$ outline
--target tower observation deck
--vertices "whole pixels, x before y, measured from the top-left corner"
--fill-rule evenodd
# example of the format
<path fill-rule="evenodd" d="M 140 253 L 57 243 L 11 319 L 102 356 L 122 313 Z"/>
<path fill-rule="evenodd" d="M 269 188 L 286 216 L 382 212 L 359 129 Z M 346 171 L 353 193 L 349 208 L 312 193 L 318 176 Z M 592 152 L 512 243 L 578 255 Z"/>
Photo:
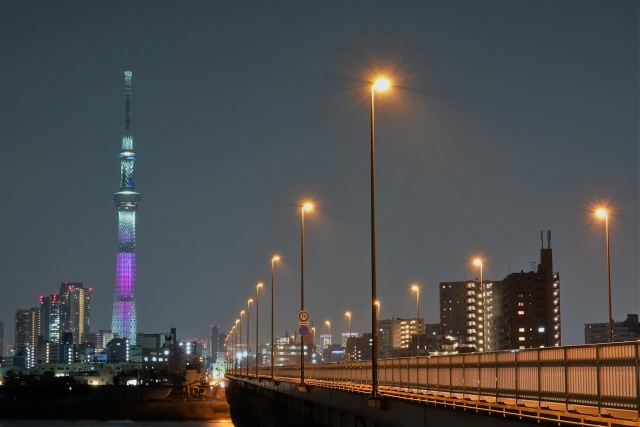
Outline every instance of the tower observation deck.
<path fill-rule="evenodd" d="M 130 345 L 136 344 L 136 308 L 135 299 L 136 277 L 136 212 L 141 196 L 135 189 L 134 182 L 134 163 L 136 159 L 136 155 L 133 149 L 133 139 L 131 135 L 131 87 L 132 71 L 125 71 L 125 127 L 122 139 L 122 148 L 119 154 L 120 164 L 120 188 L 113 196 L 118 213 L 118 250 L 116 264 L 115 291 L 112 324 L 112 332 L 118 334 L 120 338 L 128 338 Z"/>

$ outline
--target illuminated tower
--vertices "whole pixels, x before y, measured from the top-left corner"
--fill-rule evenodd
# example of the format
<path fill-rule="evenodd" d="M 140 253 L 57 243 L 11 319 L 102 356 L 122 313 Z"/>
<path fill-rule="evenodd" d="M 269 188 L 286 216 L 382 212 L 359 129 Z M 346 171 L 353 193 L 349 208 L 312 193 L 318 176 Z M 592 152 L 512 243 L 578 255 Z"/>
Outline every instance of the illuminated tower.
<path fill-rule="evenodd" d="M 136 157 L 133 147 L 133 141 L 130 128 L 131 117 L 130 104 L 132 71 L 125 71 L 125 127 L 122 142 L 122 149 L 119 155 L 120 161 L 120 190 L 113 195 L 118 214 L 118 248 L 116 272 L 114 304 L 112 322 L 112 332 L 118 334 L 120 338 L 128 338 L 131 345 L 136 344 L 136 314 L 135 297 L 136 275 L 136 212 L 141 196 L 134 188 L 134 164 Z"/>

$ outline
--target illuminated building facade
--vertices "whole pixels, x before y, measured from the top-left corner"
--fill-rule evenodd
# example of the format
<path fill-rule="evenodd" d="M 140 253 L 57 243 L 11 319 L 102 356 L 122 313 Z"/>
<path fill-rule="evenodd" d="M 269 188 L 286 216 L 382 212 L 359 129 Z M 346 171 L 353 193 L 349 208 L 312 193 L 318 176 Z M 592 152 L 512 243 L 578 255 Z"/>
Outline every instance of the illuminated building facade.
<path fill-rule="evenodd" d="M 561 345 L 560 310 L 560 289 L 559 274 L 553 271 L 552 252 L 549 232 L 547 236 L 547 248 L 542 247 L 540 254 L 540 261 L 535 271 L 511 273 L 500 281 L 483 280 L 481 285 L 478 280 L 440 283 L 440 312 L 441 332 L 445 338 L 458 342 L 457 352 L 491 351 L 556 346 Z"/>
<path fill-rule="evenodd" d="M 4 357 L 3 356 L 4 342 L 4 323 L 0 317 L 0 358 Z"/>
<path fill-rule="evenodd" d="M 634 341 L 640 340 L 640 324 L 638 314 L 627 314 L 627 318 L 621 322 L 612 322 L 613 332 L 613 342 Z M 608 321 L 604 323 L 590 323 L 584 325 L 585 344 L 592 344 L 609 342 L 609 326 Z"/>
<path fill-rule="evenodd" d="M 41 327 L 41 321 L 40 308 L 35 307 L 30 309 L 20 309 L 16 311 L 15 320 L 15 346 L 17 354 L 28 355 L 34 358 L 38 337 L 42 334 Z"/>
<path fill-rule="evenodd" d="M 484 280 L 482 284 L 477 280 L 440 283 L 440 318 L 442 333 L 459 344 L 458 351 L 463 352 L 486 351 L 492 351 L 494 336 L 489 332 L 485 334 L 485 330 L 489 331 L 493 330 L 493 317 L 495 309 L 494 304 L 497 300 L 494 290 L 495 286 L 492 281 Z"/>
<path fill-rule="evenodd" d="M 125 128 L 122 140 L 122 148 L 119 155 L 120 161 L 120 189 L 113 196 L 118 213 L 118 249 L 116 267 L 115 290 L 112 324 L 112 331 L 121 338 L 127 339 L 130 345 L 136 345 L 136 326 L 137 322 L 135 297 L 136 279 L 136 212 L 141 197 L 139 193 L 135 191 L 134 180 L 134 163 L 136 159 L 136 155 L 133 149 L 133 139 L 131 135 L 131 111 L 130 104 L 132 71 L 125 71 Z"/>
<path fill-rule="evenodd" d="M 84 333 L 82 337 L 82 342 L 90 344 L 94 349 L 95 353 L 100 353 L 106 346 L 106 344 L 114 338 L 114 334 L 110 331 L 101 330 L 96 333 Z"/>
<path fill-rule="evenodd" d="M 380 357 L 391 357 L 393 350 L 404 349 L 410 349 L 412 337 L 423 333 L 424 330 L 423 325 L 424 323 L 422 318 L 418 319 L 414 318 L 407 319 L 394 318 L 390 319 L 383 319 L 379 321 L 380 329 Z M 417 352 L 417 339 L 416 342 L 416 348 L 414 348 Z"/>
<path fill-rule="evenodd" d="M 63 282 L 60 287 L 59 296 L 61 302 L 60 307 L 60 331 L 71 333 L 73 338 L 73 344 L 81 344 L 82 334 L 90 332 L 91 298 L 91 288 L 84 288 L 83 283 L 79 283 Z"/>
<path fill-rule="evenodd" d="M 548 247 L 540 250 L 540 262 L 535 271 L 511 273 L 500 282 L 497 291 L 499 304 L 494 304 L 494 329 L 496 350 L 518 349 L 557 346 L 561 346 L 560 307 L 560 290 L 559 273 L 553 272 L 552 253 L 550 246 L 550 231 L 547 235 Z"/>
<path fill-rule="evenodd" d="M 56 343 L 60 343 L 61 323 L 61 313 L 62 301 L 56 293 L 48 296 L 40 296 L 40 304 L 42 320 L 42 334 L 45 341 Z"/>
<path fill-rule="evenodd" d="M 219 330 L 221 326 L 212 324 L 210 327 L 210 340 L 211 344 L 210 357 L 211 363 L 217 363 L 218 352 L 221 351 L 219 335 L 220 335 Z"/>

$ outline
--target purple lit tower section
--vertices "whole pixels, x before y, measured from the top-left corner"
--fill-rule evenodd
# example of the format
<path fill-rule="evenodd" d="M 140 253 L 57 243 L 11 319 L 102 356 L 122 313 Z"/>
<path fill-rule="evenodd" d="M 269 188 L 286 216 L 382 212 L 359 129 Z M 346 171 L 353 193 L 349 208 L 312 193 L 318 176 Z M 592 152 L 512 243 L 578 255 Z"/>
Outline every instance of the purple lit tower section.
<path fill-rule="evenodd" d="M 118 248 L 115 285 L 115 292 L 112 322 L 112 332 L 118 334 L 120 338 L 128 338 L 130 345 L 136 345 L 136 310 L 135 299 L 136 277 L 136 212 L 141 196 L 134 188 L 134 163 L 136 159 L 136 155 L 133 149 L 133 140 L 131 134 L 131 113 L 130 104 L 132 71 L 125 71 L 125 127 L 122 142 L 122 149 L 119 155 L 120 161 L 120 190 L 112 195 L 118 212 Z"/>

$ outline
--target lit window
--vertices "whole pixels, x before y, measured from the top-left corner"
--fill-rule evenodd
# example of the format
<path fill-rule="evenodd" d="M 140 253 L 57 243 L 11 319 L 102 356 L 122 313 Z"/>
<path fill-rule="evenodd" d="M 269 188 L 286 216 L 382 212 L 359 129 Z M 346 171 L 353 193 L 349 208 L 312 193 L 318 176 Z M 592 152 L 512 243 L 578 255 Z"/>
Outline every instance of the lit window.
<path fill-rule="evenodd" d="M 543 327 L 539 327 L 538 330 L 539 333 L 541 333 L 545 332 L 545 328 Z"/>
<path fill-rule="evenodd" d="M 521 332 L 525 332 L 525 328 L 519 328 L 519 330 L 517 331 Z"/>
<path fill-rule="evenodd" d="M 526 313 L 523 311 L 518 311 L 518 315 L 523 315 Z"/>
<path fill-rule="evenodd" d="M 521 337 L 523 336 L 519 337 L 519 341 L 525 341 L 525 337 Z"/>

